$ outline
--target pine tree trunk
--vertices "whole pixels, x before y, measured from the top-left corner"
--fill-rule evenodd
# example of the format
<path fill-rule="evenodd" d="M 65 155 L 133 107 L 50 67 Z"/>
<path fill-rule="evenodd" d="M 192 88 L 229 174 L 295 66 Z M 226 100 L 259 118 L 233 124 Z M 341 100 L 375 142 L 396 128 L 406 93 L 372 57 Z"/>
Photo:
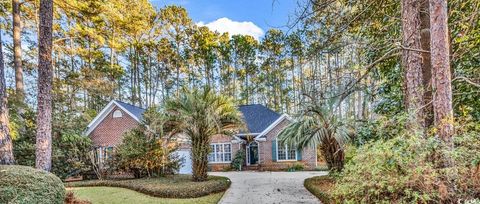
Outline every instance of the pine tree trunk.
<path fill-rule="evenodd" d="M 15 163 L 13 152 L 13 147 L 8 125 L 9 121 L 8 119 L 7 96 L 6 89 L 5 74 L 5 70 L 3 57 L 3 53 L 1 35 L 1 29 L 0 32 L 0 165 L 7 165 Z"/>
<path fill-rule="evenodd" d="M 454 133 L 453 122 L 452 93 L 451 80 L 450 63 L 449 54 L 450 50 L 448 30 L 448 25 L 447 0 L 429 0 L 430 4 L 429 8 L 430 12 L 431 40 L 431 56 L 433 91 L 434 89 L 433 98 L 434 118 L 435 126 L 438 130 L 437 135 L 451 147 L 453 144 L 452 137 Z"/>
<path fill-rule="evenodd" d="M 407 112 L 415 118 L 408 125 L 410 129 L 420 130 L 424 128 L 423 99 L 423 93 L 422 62 L 421 53 L 417 50 L 421 50 L 420 37 L 420 2 L 416 0 L 402 0 L 402 43 L 403 47 L 402 58 L 402 64 L 404 69 L 405 103 Z"/>
<path fill-rule="evenodd" d="M 16 94 L 19 101 L 24 102 L 24 89 L 23 74 L 22 59 L 21 36 L 21 32 L 22 28 L 21 28 L 20 5 L 20 0 L 12 0 L 12 6 L 13 28 L 13 56 L 14 60 L 15 78 Z"/>
<path fill-rule="evenodd" d="M 51 134 L 52 126 L 51 122 L 52 118 L 52 80 L 53 76 L 52 67 L 52 34 L 53 12 L 53 0 L 40 0 L 40 17 L 39 41 L 38 81 L 38 93 L 37 104 L 38 102 L 36 145 L 36 168 L 41 169 L 49 172 L 51 168 L 51 158 L 52 138 Z"/>
<path fill-rule="evenodd" d="M 433 98 L 432 91 L 432 72 L 431 61 L 429 52 L 422 52 L 422 74 L 423 78 L 424 98 L 424 107 L 425 127 L 428 128 L 433 124 L 433 107 L 432 102 Z M 422 50 L 429 51 L 430 49 L 430 21 L 428 0 L 422 0 L 421 5 L 420 11 L 421 31 L 421 44 Z"/>

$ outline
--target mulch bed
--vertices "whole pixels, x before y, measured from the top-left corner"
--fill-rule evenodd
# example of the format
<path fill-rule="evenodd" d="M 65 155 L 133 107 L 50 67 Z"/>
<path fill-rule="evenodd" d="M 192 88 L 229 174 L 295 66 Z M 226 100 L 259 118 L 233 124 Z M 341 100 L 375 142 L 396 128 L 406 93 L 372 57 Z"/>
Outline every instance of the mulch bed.
<path fill-rule="evenodd" d="M 318 198 L 319 198 L 322 203 L 326 204 L 331 203 L 335 203 L 330 195 L 330 191 L 334 188 L 335 183 L 334 179 L 327 175 L 325 176 L 318 176 L 306 179 L 304 183 L 305 188 L 308 190 Z"/>

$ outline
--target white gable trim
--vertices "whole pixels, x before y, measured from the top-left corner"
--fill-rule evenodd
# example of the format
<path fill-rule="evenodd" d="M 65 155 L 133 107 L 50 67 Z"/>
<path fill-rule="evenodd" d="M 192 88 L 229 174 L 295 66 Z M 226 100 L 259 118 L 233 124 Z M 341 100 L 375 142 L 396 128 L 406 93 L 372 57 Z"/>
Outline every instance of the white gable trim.
<path fill-rule="evenodd" d="M 285 119 L 287 118 L 287 119 L 291 118 L 286 114 L 282 114 L 278 119 L 271 124 L 263 131 L 255 137 L 255 141 L 256 140 L 270 132 L 273 128 L 274 128 L 281 122 Z"/>
<path fill-rule="evenodd" d="M 84 134 L 87 136 L 100 124 L 113 109 L 116 105 L 118 107 L 134 119 L 138 122 L 141 122 L 140 119 L 133 114 L 121 105 L 114 100 L 111 100 L 100 113 L 91 121 L 87 127 L 87 129 Z"/>
<path fill-rule="evenodd" d="M 232 137 L 235 138 L 230 141 L 234 144 L 239 143 L 244 143 L 246 142 L 237 136 L 235 135 Z"/>

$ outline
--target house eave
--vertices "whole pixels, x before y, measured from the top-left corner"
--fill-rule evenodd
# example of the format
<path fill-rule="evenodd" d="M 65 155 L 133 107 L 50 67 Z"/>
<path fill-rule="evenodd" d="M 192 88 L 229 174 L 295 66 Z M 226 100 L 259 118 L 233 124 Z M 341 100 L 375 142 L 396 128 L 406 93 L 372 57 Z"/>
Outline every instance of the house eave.
<path fill-rule="evenodd" d="M 271 124 L 263 131 L 255 137 L 255 140 L 260 139 L 260 137 L 261 137 L 267 134 L 268 133 L 274 128 L 281 122 L 285 119 L 290 119 L 290 117 L 286 114 L 282 114 L 280 117 Z"/>
<path fill-rule="evenodd" d="M 135 120 L 140 123 L 141 121 L 139 118 L 129 111 L 124 107 L 120 104 L 118 103 L 114 100 L 111 100 L 107 105 L 89 124 L 87 127 L 87 129 L 84 133 L 85 136 L 87 136 L 99 125 L 101 121 L 103 121 L 108 114 L 109 113 L 111 112 L 115 104 L 118 107 L 130 116 Z"/>

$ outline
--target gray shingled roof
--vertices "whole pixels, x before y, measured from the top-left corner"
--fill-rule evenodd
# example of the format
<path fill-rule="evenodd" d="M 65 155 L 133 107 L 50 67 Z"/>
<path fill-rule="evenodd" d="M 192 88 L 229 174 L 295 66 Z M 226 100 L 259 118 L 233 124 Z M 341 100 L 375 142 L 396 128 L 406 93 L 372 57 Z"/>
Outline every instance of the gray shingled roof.
<path fill-rule="evenodd" d="M 259 104 L 254 104 L 250 105 L 243 105 L 239 106 L 239 110 L 243 116 L 249 132 L 240 132 L 243 133 L 261 133 L 281 116 L 281 115 L 263 105 Z M 116 100 L 114 101 L 134 115 L 140 120 L 142 120 L 145 109 L 120 101 Z"/>
<path fill-rule="evenodd" d="M 243 115 L 244 119 L 249 131 L 249 133 L 260 133 L 262 132 L 280 117 L 281 115 L 263 105 L 257 104 L 254 104 L 250 105 L 243 105 L 239 106 L 239 109 Z"/>
<path fill-rule="evenodd" d="M 141 121 L 143 118 L 143 114 L 145 111 L 146 110 L 137 106 L 126 103 L 121 101 L 115 100 L 115 102 L 122 106 L 124 108 L 128 111 L 134 115 Z"/>

